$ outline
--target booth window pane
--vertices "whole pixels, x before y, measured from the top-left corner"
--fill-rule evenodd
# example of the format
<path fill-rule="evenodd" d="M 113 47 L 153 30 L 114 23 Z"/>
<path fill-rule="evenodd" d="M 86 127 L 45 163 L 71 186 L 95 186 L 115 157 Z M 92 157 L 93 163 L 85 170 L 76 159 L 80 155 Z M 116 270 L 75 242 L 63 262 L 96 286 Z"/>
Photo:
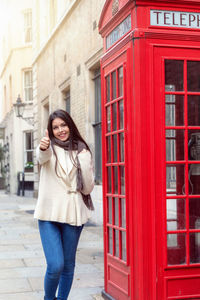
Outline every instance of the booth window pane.
<path fill-rule="evenodd" d="M 120 120 L 119 129 L 123 129 L 124 127 L 124 101 L 122 100 L 119 101 L 119 106 Z"/>
<path fill-rule="evenodd" d="M 185 194 L 185 166 L 181 164 L 177 164 L 179 165 L 167 165 L 166 172 L 166 189 L 167 195 L 178 195 Z"/>
<path fill-rule="evenodd" d="M 106 101 L 109 102 L 110 100 L 110 75 L 106 77 Z"/>
<path fill-rule="evenodd" d="M 117 102 L 115 102 L 114 104 L 113 102 L 112 109 L 112 123 L 113 121 L 112 125 L 112 129 L 113 131 L 117 130 Z"/>
<path fill-rule="evenodd" d="M 166 130 L 166 159 L 167 161 L 171 161 L 184 160 L 185 157 L 184 152 L 184 130 Z"/>
<path fill-rule="evenodd" d="M 122 260 L 126 261 L 127 257 L 126 256 L 126 232 L 122 231 Z"/>
<path fill-rule="evenodd" d="M 117 95 L 116 97 L 116 71 L 115 71 L 113 72 L 112 73 L 112 99 L 116 99 Z"/>
<path fill-rule="evenodd" d="M 189 160 L 200 160 L 200 131 L 198 130 L 189 130 L 188 133 L 188 141 L 189 139 L 188 146 L 188 152 Z"/>
<path fill-rule="evenodd" d="M 107 162 L 110 163 L 111 161 L 111 136 L 109 136 L 105 139 L 107 139 Z"/>
<path fill-rule="evenodd" d="M 200 164 L 191 164 L 190 166 L 189 164 L 188 176 L 189 192 L 190 195 L 195 195 L 200 194 L 200 184 L 199 180 L 200 170 Z"/>
<path fill-rule="evenodd" d="M 120 161 L 123 162 L 124 160 L 124 133 L 121 133 L 119 134 L 120 138 Z"/>
<path fill-rule="evenodd" d="M 117 134 L 115 134 L 112 136 L 113 140 L 113 150 L 114 158 L 113 156 L 114 162 L 117 162 L 118 159 L 117 158 L 118 149 L 117 144 Z"/>
<path fill-rule="evenodd" d="M 190 229 L 200 229 L 200 198 L 191 198 L 193 199 L 189 199 L 189 219 Z"/>
<path fill-rule="evenodd" d="M 114 198 L 115 208 L 115 225 L 118 226 L 119 226 L 119 202 L 118 198 Z"/>
<path fill-rule="evenodd" d="M 109 105 L 106 110 L 107 116 L 107 132 L 110 132 L 111 130 L 111 109 Z"/>
<path fill-rule="evenodd" d="M 188 96 L 188 125 L 191 126 L 200 126 L 200 96 L 199 96 L 192 95 Z"/>
<path fill-rule="evenodd" d="M 113 167 L 114 171 L 114 193 L 117 194 L 118 194 L 118 167 L 116 166 Z"/>
<path fill-rule="evenodd" d="M 112 192 L 111 187 L 111 167 L 107 167 L 107 185 L 108 193 L 111 193 Z"/>
<path fill-rule="evenodd" d="M 118 90 L 119 94 L 119 97 L 123 96 L 123 67 L 120 67 L 118 70 L 118 80 L 119 92 Z"/>
<path fill-rule="evenodd" d="M 198 233 L 191 233 L 190 236 L 190 263 L 194 264 L 195 263 L 200 263 L 200 232 L 196 232 Z"/>
<path fill-rule="evenodd" d="M 167 237 L 167 255 L 168 265 L 181 265 L 186 264 L 186 238 L 185 234 L 181 234 L 168 234 Z"/>
<path fill-rule="evenodd" d="M 188 61 L 187 64 L 187 81 L 188 91 L 196 92 L 200 92 L 200 62 L 198 61 Z"/>
<path fill-rule="evenodd" d="M 113 254 L 113 232 L 112 228 L 109 227 L 108 229 L 108 233 L 109 247 L 109 253 L 112 254 Z"/>
<path fill-rule="evenodd" d="M 119 257 L 119 231 L 118 230 L 114 230 L 115 240 L 115 256 L 118 257 Z"/>
<path fill-rule="evenodd" d="M 167 202 L 167 230 L 170 231 L 174 231 L 178 230 L 185 229 L 185 199 L 168 199 Z"/>
<path fill-rule="evenodd" d="M 122 198 L 120 199 L 121 203 L 121 226 L 122 228 L 126 228 L 126 203 L 124 198 Z"/>
<path fill-rule="evenodd" d="M 183 69 L 184 61 L 180 60 L 165 60 L 165 81 L 166 91 L 170 91 L 171 88 L 175 90 L 176 91 L 182 91 L 184 90 L 183 83 Z"/>
<path fill-rule="evenodd" d="M 120 193 L 121 195 L 125 195 L 125 170 L 123 166 L 120 166 Z"/>
<path fill-rule="evenodd" d="M 165 122 L 166 126 L 183 126 L 184 124 L 184 96 L 182 95 L 173 95 L 169 94 L 171 95 L 165 95 Z"/>
<path fill-rule="evenodd" d="M 112 224 L 112 197 L 108 197 L 107 200 L 108 198 L 108 223 L 111 224 Z"/>

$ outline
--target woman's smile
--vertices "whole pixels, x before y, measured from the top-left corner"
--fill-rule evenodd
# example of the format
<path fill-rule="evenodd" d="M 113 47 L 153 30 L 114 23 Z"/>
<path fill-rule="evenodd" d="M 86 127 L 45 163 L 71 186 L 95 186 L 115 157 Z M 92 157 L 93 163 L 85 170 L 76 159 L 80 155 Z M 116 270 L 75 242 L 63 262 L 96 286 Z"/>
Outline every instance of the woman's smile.
<path fill-rule="evenodd" d="M 65 122 L 65 121 L 60 118 L 55 118 L 52 122 L 52 127 L 53 133 L 55 137 L 56 138 L 62 141 L 66 141 L 69 137 L 70 132 L 69 128 Z"/>

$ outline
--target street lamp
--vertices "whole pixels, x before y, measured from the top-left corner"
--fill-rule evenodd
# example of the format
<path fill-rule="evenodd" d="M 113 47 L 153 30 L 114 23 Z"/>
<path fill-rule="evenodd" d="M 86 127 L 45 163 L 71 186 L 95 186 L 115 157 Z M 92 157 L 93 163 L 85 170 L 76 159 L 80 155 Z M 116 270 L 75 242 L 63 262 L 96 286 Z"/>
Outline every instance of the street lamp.
<path fill-rule="evenodd" d="M 23 117 L 23 115 L 26 104 L 22 102 L 20 95 L 19 94 L 15 104 L 13 104 L 16 116 L 17 117 L 21 118 L 27 122 L 28 124 L 33 126 L 34 125 L 34 121 L 33 117 Z"/>
<path fill-rule="evenodd" d="M 23 104 L 19 94 L 17 100 L 15 104 L 13 104 L 15 112 L 17 117 L 22 118 L 23 118 L 23 114 L 25 106 L 25 104 L 24 102 Z"/>

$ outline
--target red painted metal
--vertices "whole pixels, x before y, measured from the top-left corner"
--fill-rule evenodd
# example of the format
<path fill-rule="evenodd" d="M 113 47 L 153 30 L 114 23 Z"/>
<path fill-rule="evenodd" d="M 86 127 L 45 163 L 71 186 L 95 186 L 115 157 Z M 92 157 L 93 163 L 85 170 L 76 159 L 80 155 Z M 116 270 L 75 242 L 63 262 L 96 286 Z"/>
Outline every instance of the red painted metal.
<path fill-rule="evenodd" d="M 157 260 L 157 264 L 160 268 L 158 274 L 158 286 L 157 291 L 158 295 L 164 299 L 192 299 L 196 297 L 200 298 L 200 291 L 199 287 L 200 281 L 200 264 L 191 262 L 192 251 L 190 248 L 190 235 L 194 232 L 200 232 L 200 229 L 190 229 L 189 222 L 190 213 L 189 208 L 189 202 L 191 198 L 198 199 L 199 195 L 190 195 L 189 188 L 189 180 L 188 175 L 190 166 L 199 163 L 199 161 L 189 161 L 188 156 L 188 149 L 189 133 L 191 129 L 198 131 L 200 130 L 200 126 L 188 126 L 188 95 L 195 95 L 199 97 L 200 93 L 189 92 L 187 88 L 187 61 L 199 61 L 200 54 L 200 50 L 197 50 L 188 43 L 184 48 L 176 46 L 176 49 L 173 45 L 165 47 L 156 47 L 155 52 L 155 70 L 159 65 L 159 70 L 157 73 L 155 85 L 157 84 L 161 87 L 162 92 L 155 90 L 156 112 L 157 117 L 163 116 L 162 123 L 163 125 L 155 134 L 158 140 L 163 140 L 162 147 L 159 156 L 156 161 L 158 175 L 160 175 L 157 179 L 157 195 L 156 199 L 157 203 L 157 214 L 156 218 L 159 226 L 162 230 L 157 232 L 158 239 L 157 249 L 159 249 L 161 243 L 166 246 L 162 248 L 164 251 L 158 251 Z M 166 59 L 181 60 L 184 62 L 184 73 L 183 75 L 184 89 L 183 93 L 184 97 L 184 126 L 165 126 L 165 122 L 164 105 L 158 105 L 163 99 L 162 103 L 165 103 L 165 94 L 171 94 L 164 91 L 164 63 Z M 167 196 L 167 199 L 183 199 L 185 202 L 185 228 L 177 230 L 166 230 L 166 208 L 165 191 L 166 189 L 165 168 L 171 164 L 180 165 L 185 165 L 185 189 L 184 194 L 180 194 L 175 196 Z M 170 130 L 184 130 L 184 145 L 185 159 L 178 161 L 166 161 L 165 142 L 165 129 Z M 173 234 L 177 235 L 184 234 L 186 247 L 182 243 L 180 239 L 176 239 L 181 248 L 177 250 L 179 254 L 184 251 L 186 252 L 185 258 L 185 263 L 180 264 L 176 263 L 176 255 L 175 250 L 172 250 L 174 254 L 171 261 L 171 265 L 168 265 L 167 255 L 170 250 L 166 248 L 168 234 Z M 162 218 L 159 218 L 160 214 L 163 214 Z M 198 181 L 200 178 L 197 174 Z M 178 93 L 172 93 L 175 95 Z"/>
<path fill-rule="evenodd" d="M 180 12 L 200 13 L 200 0 L 170 0 L 166 1 L 134 0 L 106 0 L 99 24 L 99 29 L 104 41 L 104 54 L 101 60 L 102 103 L 103 186 L 104 232 L 105 286 L 104 297 L 122 300 L 155 300 L 200 299 L 200 259 L 195 251 L 199 251 L 195 241 L 200 233 L 200 227 L 194 227 L 199 218 L 198 198 L 200 201 L 200 174 L 191 172 L 192 168 L 198 170 L 199 160 L 191 160 L 188 144 L 193 134 L 200 132 L 200 105 L 196 97 L 200 97 L 200 90 L 190 91 L 188 82 L 193 81 L 192 74 L 199 71 L 197 63 L 194 67 L 192 62 L 200 62 L 200 28 L 186 28 L 154 26 L 150 24 L 150 13 L 152 9 Z M 130 14 L 131 25 L 124 34 L 119 35 L 107 49 L 105 40 Z M 167 79 L 174 74 L 180 77 L 177 81 L 183 87 L 179 89 Z M 114 2 L 119 8 L 113 12 Z M 175 122 L 168 121 L 169 115 Z M 123 93 L 118 92 L 123 85 Z M 123 71 L 123 83 L 120 79 Z M 125 177 L 125 193 L 123 181 Z M 120 125 L 124 116 L 123 126 Z M 122 160 L 122 150 L 125 156 Z M 179 71 L 175 70 L 179 64 Z M 176 74 L 180 71 L 182 76 Z"/>

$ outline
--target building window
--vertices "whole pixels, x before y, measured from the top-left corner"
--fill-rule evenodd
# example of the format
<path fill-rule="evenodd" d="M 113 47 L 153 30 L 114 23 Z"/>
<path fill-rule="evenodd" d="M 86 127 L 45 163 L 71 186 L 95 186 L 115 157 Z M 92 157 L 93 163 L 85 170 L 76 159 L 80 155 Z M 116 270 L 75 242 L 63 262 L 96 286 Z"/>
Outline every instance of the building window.
<path fill-rule="evenodd" d="M 30 10 L 24 12 L 24 39 L 25 43 L 29 43 L 32 42 L 32 11 Z"/>
<path fill-rule="evenodd" d="M 33 95 L 32 78 L 32 70 L 28 70 L 24 72 L 24 95 L 25 101 L 32 101 L 33 99 Z"/>
<path fill-rule="evenodd" d="M 66 111 L 70 114 L 70 90 L 69 90 L 65 92 L 63 92 L 63 98 L 65 102 L 65 107 Z"/>
<path fill-rule="evenodd" d="M 31 131 L 24 133 L 24 168 L 25 172 L 33 172 L 33 132 Z"/>
<path fill-rule="evenodd" d="M 95 181 L 97 184 L 101 184 L 102 180 L 102 154 L 101 129 L 101 84 L 100 69 L 97 69 L 94 73 L 95 94 L 95 121 L 93 125 L 94 126 L 95 142 Z"/>

